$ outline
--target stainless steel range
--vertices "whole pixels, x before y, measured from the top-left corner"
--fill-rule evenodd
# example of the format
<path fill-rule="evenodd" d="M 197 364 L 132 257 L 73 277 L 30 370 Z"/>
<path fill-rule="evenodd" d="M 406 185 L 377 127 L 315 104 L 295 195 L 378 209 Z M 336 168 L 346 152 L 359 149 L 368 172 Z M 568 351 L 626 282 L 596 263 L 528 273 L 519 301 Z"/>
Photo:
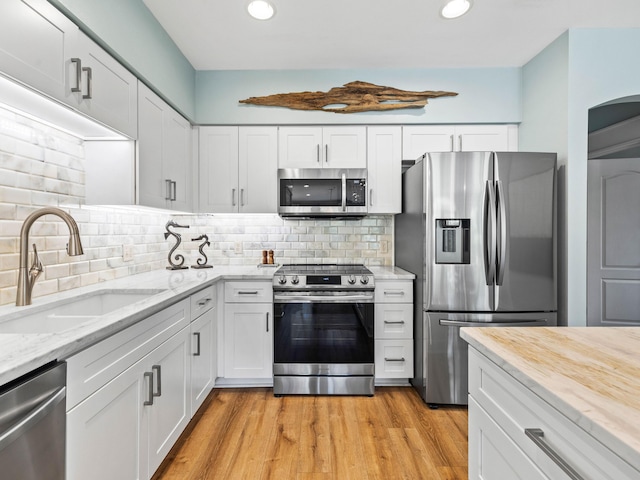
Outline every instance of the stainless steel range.
<path fill-rule="evenodd" d="M 374 279 L 372 273 L 362 265 L 305 265 L 293 264 L 283 266 L 275 273 L 273 281 L 274 305 L 274 394 L 374 395 Z"/>

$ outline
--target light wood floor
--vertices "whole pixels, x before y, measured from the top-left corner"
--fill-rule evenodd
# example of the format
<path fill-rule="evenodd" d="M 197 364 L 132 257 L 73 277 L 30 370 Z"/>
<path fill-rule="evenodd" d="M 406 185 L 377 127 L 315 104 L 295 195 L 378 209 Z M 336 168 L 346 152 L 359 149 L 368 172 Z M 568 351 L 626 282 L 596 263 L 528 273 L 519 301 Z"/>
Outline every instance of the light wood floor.
<path fill-rule="evenodd" d="M 262 479 L 287 480 L 388 480 L 401 479 L 440 480 L 467 479 L 467 408 L 451 407 L 430 410 L 411 387 L 377 387 L 375 397 L 301 396 L 274 397 L 271 389 L 218 389 L 214 390 L 156 474 L 153 480 L 180 480 L 203 479 L 246 480 Z"/>

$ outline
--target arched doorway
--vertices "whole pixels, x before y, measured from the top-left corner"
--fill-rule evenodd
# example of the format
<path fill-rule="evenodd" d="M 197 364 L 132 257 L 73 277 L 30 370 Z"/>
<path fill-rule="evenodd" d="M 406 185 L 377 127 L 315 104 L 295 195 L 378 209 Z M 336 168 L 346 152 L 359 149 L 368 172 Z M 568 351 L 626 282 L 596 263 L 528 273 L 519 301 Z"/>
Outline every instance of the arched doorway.
<path fill-rule="evenodd" d="M 613 100 L 589 109 L 589 126 L 587 248 L 587 326 L 640 325 L 640 95 Z"/>

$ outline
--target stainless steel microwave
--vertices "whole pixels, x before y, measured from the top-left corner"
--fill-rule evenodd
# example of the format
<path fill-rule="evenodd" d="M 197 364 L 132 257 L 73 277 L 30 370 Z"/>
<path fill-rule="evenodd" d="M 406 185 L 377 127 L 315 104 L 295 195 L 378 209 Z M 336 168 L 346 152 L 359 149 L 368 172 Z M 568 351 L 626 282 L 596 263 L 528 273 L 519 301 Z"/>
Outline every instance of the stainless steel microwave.
<path fill-rule="evenodd" d="M 367 169 L 345 169 L 311 168 L 309 169 L 278 169 L 278 214 L 283 217 L 305 217 L 309 218 L 324 217 L 361 217 L 367 215 Z"/>

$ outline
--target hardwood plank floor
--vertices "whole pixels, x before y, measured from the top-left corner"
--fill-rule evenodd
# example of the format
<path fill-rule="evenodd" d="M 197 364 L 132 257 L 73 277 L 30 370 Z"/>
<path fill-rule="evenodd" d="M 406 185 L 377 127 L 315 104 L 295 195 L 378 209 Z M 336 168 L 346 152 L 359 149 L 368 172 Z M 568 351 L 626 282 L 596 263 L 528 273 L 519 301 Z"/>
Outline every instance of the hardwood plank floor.
<path fill-rule="evenodd" d="M 444 480 L 467 480 L 467 409 L 463 407 L 445 407 L 434 411 L 428 408 L 413 389 L 408 387 L 377 387 L 375 397 L 309 396 L 294 396 L 274 397 L 271 389 L 216 389 L 210 395 L 170 454 L 154 476 L 154 480 L 203 480 L 207 479 L 242 480 L 393 480 L 397 479 Z"/>

